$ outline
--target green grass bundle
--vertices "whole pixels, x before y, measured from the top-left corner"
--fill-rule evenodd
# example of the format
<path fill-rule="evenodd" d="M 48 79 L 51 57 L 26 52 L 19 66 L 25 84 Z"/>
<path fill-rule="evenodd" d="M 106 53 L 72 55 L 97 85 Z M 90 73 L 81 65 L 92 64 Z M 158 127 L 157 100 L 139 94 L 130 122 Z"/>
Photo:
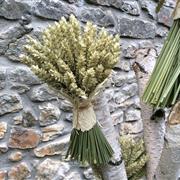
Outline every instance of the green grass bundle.
<path fill-rule="evenodd" d="M 175 103 L 180 97 L 180 19 L 176 19 L 173 24 L 159 56 L 156 64 L 142 98 L 145 103 L 148 103 L 155 107 L 169 107 Z M 178 13 L 180 10 L 179 8 Z"/>
<path fill-rule="evenodd" d="M 64 18 L 47 28 L 42 34 L 42 40 L 39 41 L 30 37 L 28 43 L 25 47 L 25 51 L 21 58 L 22 62 L 28 65 L 36 75 L 58 93 L 63 94 L 73 105 L 73 128 L 70 139 L 70 143 L 67 155 L 70 159 L 77 160 L 82 164 L 87 163 L 99 165 L 100 164 L 105 164 L 109 161 L 113 154 L 113 151 L 99 127 L 96 120 L 96 116 L 93 108 L 92 99 L 94 99 L 110 74 L 112 69 L 119 59 L 120 50 L 119 41 L 119 37 L 110 35 L 103 29 L 99 31 L 96 26 L 89 22 L 82 28 L 76 18 L 72 14 L 68 21 Z"/>
<path fill-rule="evenodd" d="M 136 141 L 134 140 L 130 137 L 129 137 L 124 136 L 120 137 L 120 143 L 122 152 L 122 156 L 124 160 L 125 164 L 126 172 L 127 172 L 128 180 L 138 180 L 144 176 L 145 174 L 145 167 L 147 160 L 148 162 L 148 157 L 146 154 L 143 140 L 141 139 L 140 139 Z"/>

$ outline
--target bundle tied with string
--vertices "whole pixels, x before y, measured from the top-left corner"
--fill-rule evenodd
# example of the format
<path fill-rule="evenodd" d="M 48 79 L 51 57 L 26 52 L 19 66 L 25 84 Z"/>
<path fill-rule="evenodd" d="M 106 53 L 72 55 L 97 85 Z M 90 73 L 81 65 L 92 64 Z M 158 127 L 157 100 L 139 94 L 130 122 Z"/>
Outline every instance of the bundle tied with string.
<path fill-rule="evenodd" d="M 169 107 L 175 104 L 180 98 L 180 0 L 177 0 L 177 3 L 173 14 L 174 20 L 172 27 L 170 29 L 167 39 L 166 39 L 160 54 L 155 65 L 154 69 L 147 86 L 145 90 L 142 98 L 144 102 L 148 103 L 157 108 L 162 108 Z"/>
<path fill-rule="evenodd" d="M 102 132 L 97 122 L 92 102 L 99 93 L 115 65 L 118 61 L 120 52 L 119 37 L 111 35 L 102 28 L 100 31 L 96 26 L 89 22 L 83 28 L 75 17 L 71 15 L 68 21 L 64 18 L 52 25 L 46 28 L 42 34 L 41 40 L 29 37 L 28 43 L 24 48 L 24 53 L 21 57 L 21 61 L 30 67 L 35 74 L 43 81 L 47 83 L 57 94 L 61 94 L 71 102 L 73 106 L 73 128 L 70 139 L 70 143 L 66 157 L 78 161 L 83 164 L 87 163 L 92 164 L 100 165 L 108 163 L 113 154 L 113 150 Z"/>

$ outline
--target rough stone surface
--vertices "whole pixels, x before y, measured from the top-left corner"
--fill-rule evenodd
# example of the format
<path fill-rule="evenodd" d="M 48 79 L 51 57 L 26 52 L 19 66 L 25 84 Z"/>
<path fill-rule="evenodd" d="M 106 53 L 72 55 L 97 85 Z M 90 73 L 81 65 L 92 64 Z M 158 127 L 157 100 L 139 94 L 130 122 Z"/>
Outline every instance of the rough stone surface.
<path fill-rule="evenodd" d="M 22 160 L 23 156 L 21 152 L 19 151 L 15 151 L 17 152 L 13 152 L 8 156 L 10 157 L 8 157 L 10 161 L 15 162 Z"/>
<path fill-rule="evenodd" d="M 36 156 L 37 157 L 51 156 L 59 154 L 61 155 L 65 155 L 65 151 L 67 148 L 67 147 L 69 140 L 69 135 L 68 135 L 64 137 L 63 137 L 59 140 L 54 141 L 50 143 L 40 146 L 34 149 L 34 153 Z"/>
<path fill-rule="evenodd" d="M 120 31 L 121 32 L 119 32 L 122 37 L 129 37 L 143 39 L 150 38 L 154 38 L 156 33 L 156 26 L 152 23 L 147 21 L 136 19 L 120 18 L 122 19 L 119 19 L 120 28 L 119 26 Z"/>
<path fill-rule="evenodd" d="M 15 40 L 16 42 L 16 39 L 20 38 L 24 35 L 28 33 L 32 30 L 32 28 L 27 26 L 23 26 L 19 24 L 12 26 L 8 28 L 4 31 L 0 31 L 0 54 L 4 54 L 8 48 L 10 43 L 14 42 Z"/>
<path fill-rule="evenodd" d="M 43 161 L 43 162 L 39 164 L 37 168 L 37 172 L 36 179 L 39 180 L 44 180 L 42 179 L 48 180 L 57 179 L 61 180 L 59 179 L 64 179 L 66 177 L 66 173 L 69 171 L 70 167 L 68 163 L 63 162 L 55 160 L 52 160 L 48 158 Z"/>
<path fill-rule="evenodd" d="M 28 166 L 25 162 L 23 162 L 17 165 L 12 167 L 8 173 L 8 179 L 11 180 L 23 180 L 29 177 L 30 177 L 30 170 Z"/>
<path fill-rule="evenodd" d="M 39 106 L 40 111 L 40 115 L 39 120 L 41 126 L 44 126 L 56 123 L 59 119 L 61 114 L 61 112 L 58 107 L 50 103 L 46 103 L 44 104 Z"/>
<path fill-rule="evenodd" d="M 120 132 L 122 134 L 130 134 L 128 133 L 133 134 L 137 134 L 142 132 L 143 130 L 143 126 L 142 121 L 136 121 L 131 123 L 127 122 L 123 122 L 121 125 Z"/>
<path fill-rule="evenodd" d="M 119 110 L 118 112 L 114 112 L 111 116 L 112 116 L 113 125 L 116 125 L 122 123 L 124 119 L 124 112 Z"/>
<path fill-rule="evenodd" d="M 88 2 L 104 6 L 111 6 L 115 8 L 119 9 L 124 12 L 128 14 L 135 15 L 135 16 L 140 15 L 140 12 L 138 4 L 136 1 L 122 0 L 115 0 L 117 1 L 109 0 L 85 0 Z"/>
<path fill-rule="evenodd" d="M 64 125 L 62 124 L 55 124 L 53 125 L 47 126 L 43 128 L 42 129 L 42 134 L 43 132 L 42 137 L 42 141 L 47 141 L 55 139 L 56 137 L 62 134 L 64 129 Z"/>
<path fill-rule="evenodd" d="M 5 122 L 0 122 L 0 139 L 4 138 L 5 134 L 7 130 L 7 123 Z"/>
<path fill-rule="evenodd" d="M 52 100 L 57 99 L 55 95 L 54 95 L 52 91 L 49 90 L 47 86 L 41 85 L 42 86 L 35 87 L 32 89 L 29 95 L 30 99 L 33 101 L 40 101 L 40 102 Z"/>
<path fill-rule="evenodd" d="M 40 134 L 36 131 L 33 129 L 29 129 L 17 127 L 14 127 L 11 131 L 11 133 L 8 146 L 12 148 L 25 149 L 33 148 L 37 146 L 40 141 Z"/>
<path fill-rule="evenodd" d="M 17 83 L 11 83 L 10 85 L 10 89 L 20 94 L 26 93 L 26 92 L 30 90 L 30 87 L 29 86 Z"/>
<path fill-rule="evenodd" d="M 157 4 L 153 1 L 139 0 L 141 7 L 143 10 L 147 11 L 149 16 L 153 19 L 157 19 L 157 15 L 155 11 Z"/>
<path fill-rule="evenodd" d="M 85 178 L 91 180 L 95 180 L 95 176 L 94 176 L 92 168 L 90 168 L 86 169 L 83 173 L 83 174 Z"/>
<path fill-rule="evenodd" d="M 173 11 L 173 9 L 168 7 L 162 7 L 159 13 L 158 14 L 158 22 L 163 24 L 169 27 L 172 25 L 173 21 L 171 17 L 171 15 Z"/>
<path fill-rule="evenodd" d="M 0 155 L 2 153 L 6 153 L 8 151 L 8 147 L 6 142 L 2 143 L 0 143 Z"/>
<path fill-rule="evenodd" d="M 7 171 L 5 170 L 0 170 L 0 180 L 5 180 L 6 178 Z"/>
<path fill-rule="evenodd" d="M 61 102 L 60 105 L 60 109 L 66 112 L 72 112 L 72 108 L 73 108 L 71 103 L 69 101 L 65 100 Z"/>
<path fill-rule="evenodd" d="M 40 84 L 40 82 L 38 78 L 28 69 L 24 67 L 19 67 L 15 68 L 12 69 L 12 68 L 7 69 L 8 79 L 8 80 L 12 82 L 16 82 L 27 85 L 35 85 Z"/>
<path fill-rule="evenodd" d="M 133 109 L 129 109 L 129 111 L 128 109 L 125 115 L 126 117 L 126 121 L 136 121 L 141 119 L 141 115 L 140 110 Z"/>
<path fill-rule="evenodd" d="M 75 14 L 76 12 L 76 11 L 75 7 L 73 7 L 61 1 L 49 0 L 41 0 L 41 1 L 36 3 L 35 7 L 35 11 L 34 14 L 39 17 L 44 18 L 55 20 L 59 20 L 62 16 L 67 17 L 71 14 Z"/>
<path fill-rule="evenodd" d="M 115 24 L 115 23 L 112 13 L 109 11 L 106 12 L 99 8 L 95 9 L 91 8 L 86 8 L 82 10 L 80 14 L 79 19 L 83 22 L 91 21 L 97 24 L 97 25 L 106 27 L 110 26 L 114 26 Z"/>
<path fill-rule="evenodd" d="M 15 125 L 19 125 L 22 124 L 23 120 L 23 119 L 22 115 L 18 115 L 13 118 L 14 122 Z"/>
<path fill-rule="evenodd" d="M 29 5 L 24 2 L 19 1 L 15 0 L 5 0 L 1 3 L 0 10 L 0 16 L 6 18 L 6 19 L 15 20 L 20 19 L 23 14 L 28 13 L 29 13 L 31 9 Z"/>
<path fill-rule="evenodd" d="M 35 125 L 37 120 L 37 116 L 36 118 L 35 115 L 29 110 L 25 110 L 27 111 L 23 111 L 23 117 L 22 115 L 23 119 L 22 117 L 23 126 L 26 127 L 31 127 Z"/>
<path fill-rule="evenodd" d="M 120 9 L 128 14 L 135 15 L 136 16 L 140 15 L 140 10 L 137 2 L 135 1 L 124 0 L 122 3 L 121 7 L 120 8 Z"/>
<path fill-rule="evenodd" d="M 0 90 L 4 88 L 5 88 L 5 84 L 6 74 L 6 70 L 2 69 L 0 69 Z"/>
<path fill-rule="evenodd" d="M 83 180 L 83 178 L 81 176 L 80 172 L 74 171 L 73 170 L 64 178 L 67 180 L 75 180 L 73 179 Z"/>
<path fill-rule="evenodd" d="M 17 112 L 21 110 L 23 108 L 22 105 L 20 97 L 17 95 L 16 94 L 0 93 L 0 115 L 3 115 L 7 113 Z"/>

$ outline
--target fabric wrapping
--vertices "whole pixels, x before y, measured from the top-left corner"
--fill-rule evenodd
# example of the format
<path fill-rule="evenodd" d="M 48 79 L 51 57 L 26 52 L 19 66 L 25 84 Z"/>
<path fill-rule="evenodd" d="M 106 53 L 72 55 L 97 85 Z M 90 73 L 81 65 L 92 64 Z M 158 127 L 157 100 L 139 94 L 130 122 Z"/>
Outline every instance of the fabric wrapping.
<path fill-rule="evenodd" d="M 175 20 L 180 18 L 180 0 L 178 0 L 177 3 L 174 13 L 174 15 L 173 19 Z"/>
<path fill-rule="evenodd" d="M 76 130 L 81 130 L 82 132 L 87 131 L 88 131 L 93 128 L 93 127 L 96 123 L 96 117 L 93 107 L 92 103 L 88 101 L 86 101 L 78 105 L 73 107 L 73 128 L 78 129 Z"/>

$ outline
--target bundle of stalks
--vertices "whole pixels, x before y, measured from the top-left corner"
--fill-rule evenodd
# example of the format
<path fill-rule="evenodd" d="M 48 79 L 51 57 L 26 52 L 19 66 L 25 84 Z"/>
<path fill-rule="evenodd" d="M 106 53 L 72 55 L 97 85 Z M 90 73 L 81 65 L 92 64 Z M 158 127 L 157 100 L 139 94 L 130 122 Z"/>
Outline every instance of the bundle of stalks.
<path fill-rule="evenodd" d="M 64 18 L 49 27 L 42 33 L 42 37 L 40 41 L 30 37 L 29 42 L 25 47 L 25 52 L 21 57 L 21 61 L 30 67 L 35 74 L 43 81 L 45 82 L 58 93 L 63 95 L 73 104 L 73 128 L 70 139 L 70 143 L 67 156 L 73 160 L 78 160 L 80 163 L 85 164 L 89 163 L 98 165 L 108 163 L 113 154 L 113 150 L 103 134 L 96 120 L 96 116 L 93 107 L 92 101 L 99 92 L 99 91 L 110 74 L 112 69 L 119 59 L 120 46 L 119 45 L 119 37 L 110 35 L 103 29 L 99 31 L 96 26 L 89 22 L 82 28 L 76 18 L 72 14 L 68 21 Z"/>
<path fill-rule="evenodd" d="M 150 104 L 155 107 L 160 107 L 162 108 L 172 106 L 179 99 L 180 95 L 180 19 L 178 18 L 179 19 L 175 19 L 173 24 L 159 56 L 156 63 L 155 67 L 149 81 L 142 98 L 144 102 Z M 178 13 L 180 10 L 179 8 Z"/>

